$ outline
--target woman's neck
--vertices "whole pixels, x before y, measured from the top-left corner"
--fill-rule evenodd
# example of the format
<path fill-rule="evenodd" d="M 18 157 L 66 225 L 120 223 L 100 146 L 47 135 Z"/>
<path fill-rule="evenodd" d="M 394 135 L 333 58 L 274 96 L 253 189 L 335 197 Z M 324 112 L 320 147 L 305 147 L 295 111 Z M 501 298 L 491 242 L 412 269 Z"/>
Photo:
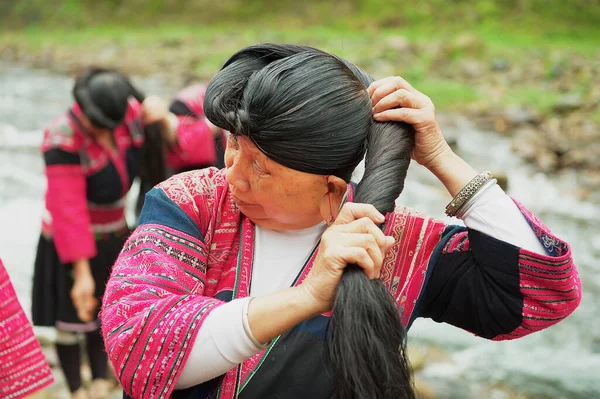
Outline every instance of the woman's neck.
<path fill-rule="evenodd" d="M 102 145 L 113 150 L 117 150 L 117 144 L 114 136 L 112 132 L 106 129 L 103 129 L 99 131 L 93 133 L 95 139 Z"/>

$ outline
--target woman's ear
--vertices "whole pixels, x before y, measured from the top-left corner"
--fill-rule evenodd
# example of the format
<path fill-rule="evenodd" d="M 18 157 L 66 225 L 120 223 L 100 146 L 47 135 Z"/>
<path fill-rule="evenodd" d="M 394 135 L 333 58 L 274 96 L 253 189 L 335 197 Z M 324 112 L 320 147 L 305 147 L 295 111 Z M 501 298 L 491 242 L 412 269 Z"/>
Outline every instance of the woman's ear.
<path fill-rule="evenodd" d="M 325 187 L 324 194 L 321 199 L 320 204 L 320 213 L 324 220 L 329 224 L 337 217 L 342 201 L 347 189 L 347 183 L 342 179 L 338 177 L 329 175 L 331 176 L 324 176 L 324 181 L 323 183 Z"/>
<path fill-rule="evenodd" d="M 338 202 L 338 207 L 342 200 L 342 199 L 346 192 L 347 188 L 347 183 L 342 179 L 336 176 L 330 176 L 332 175 L 326 177 L 327 181 L 328 191 L 332 196 L 332 200 L 334 197 Z"/>

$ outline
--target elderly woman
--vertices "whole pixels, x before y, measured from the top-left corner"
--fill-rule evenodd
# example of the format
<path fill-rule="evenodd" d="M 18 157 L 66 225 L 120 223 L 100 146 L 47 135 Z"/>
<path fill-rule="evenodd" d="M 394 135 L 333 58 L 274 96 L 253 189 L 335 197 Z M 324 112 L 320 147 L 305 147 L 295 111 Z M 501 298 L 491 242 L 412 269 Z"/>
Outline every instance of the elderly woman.
<path fill-rule="evenodd" d="M 449 323 L 492 340 L 514 339 L 550 326 L 568 316 L 580 302 L 581 287 L 568 244 L 557 238 L 524 207 L 507 196 L 488 173 L 478 173 L 449 149 L 438 126 L 431 101 L 401 78 L 393 77 L 374 82 L 356 66 L 329 54 L 307 47 L 259 44 L 235 53 L 208 86 L 204 106 L 208 120 L 229 132 L 224 171 L 213 168 L 179 174 L 148 192 L 138 227 L 128 241 L 114 267 L 103 302 L 102 325 L 108 353 L 126 394 L 135 398 L 267 398 L 382 397 L 371 394 L 377 390 L 339 392 L 340 363 L 332 375 L 325 345 L 332 339 L 327 329 L 330 316 L 339 317 L 336 296 L 341 296 L 348 266 L 385 288 L 397 311 L 398 331 L 420 316 Z M 467 227 L 451 226 L 402 206 L 392 207 L 402 187 L 410 156 L 437 176 L 454 198 L 445 211 L 462 219 Z M 370 356 L 342 366 L 373 371 L 375 377 L 390 367 Z M 348 180 L 366 152 L 365 176 L 358 186 Z M 366 288 L 346 304 L 351 311 L 373 298 Z M 403 381 L 404 391 L 384 397 L 413 397 L 409 381 Z M 358 338 L 358 345 L 369 344 L 388 332 Z M 388 347 L 388 352 L 398 357 L 398 347 Z"/>

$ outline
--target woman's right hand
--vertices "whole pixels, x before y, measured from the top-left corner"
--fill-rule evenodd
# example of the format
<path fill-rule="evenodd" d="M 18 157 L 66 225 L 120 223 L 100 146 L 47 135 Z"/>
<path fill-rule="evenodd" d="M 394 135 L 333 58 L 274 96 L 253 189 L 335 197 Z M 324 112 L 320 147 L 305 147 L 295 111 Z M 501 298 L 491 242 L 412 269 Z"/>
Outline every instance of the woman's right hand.
<path fill-rule="evenodd" d="M 73 268 L 74 279 L 75 279 L 73 286 L 70 292 L 70 296 L 78 316 L 81 321 L 86 322 L 91 322 L 94 318 L 94 313 L 98 305 L 98 301 L 95 297 L 95 282 L 90 269 L 89 261 L 85 259 L 74 263 Z"/>
<path fill-rule="evenodd" d="M 342 208 L 334 223 L 323 233 L 317 255 L 311 271 L 301 285 L 304 289 L 312 304 L 322 313 L 331 310 L 338 285 L 347 264 L 357 264 L 364 272 L 369 279 L 379 278 L 381 268 L 385 254 L 392 247 L 395 242 L 393 237 L 387 236 L 376 226 L 385 221 L 385 217 L 370 204 L 346 203 Z"/>

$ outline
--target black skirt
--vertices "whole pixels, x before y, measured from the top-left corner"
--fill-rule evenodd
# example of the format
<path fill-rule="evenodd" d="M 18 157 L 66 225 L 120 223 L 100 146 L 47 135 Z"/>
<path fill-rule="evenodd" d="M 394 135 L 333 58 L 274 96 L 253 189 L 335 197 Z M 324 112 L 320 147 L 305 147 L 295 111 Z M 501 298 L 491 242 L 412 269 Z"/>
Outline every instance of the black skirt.
<path fill-rule="evenodd" d="M 56 327 L 61 330 L 72 332 L 87 332 L 96 330 L 99 326 L 98 314 L 100 305 L 97 310 L 93 321 L 88 323 L 82 322 L 78 317 L 72 301 L 70 294 L 74 281 L 71 263 L 65 264 L 60 262 L 53 239 L 42 236 L 39 241 L 35 263 L 32 296 L 32 320 L 34 325 Z M 113 234 L 108 234 L 96 240 L 97 255 L 89 261 L 92 274 L 95 281 L 95 295 L 100 304 L 105 291 L 105 287 L 113 266 L 126 240 L 128 232 Z"/>

